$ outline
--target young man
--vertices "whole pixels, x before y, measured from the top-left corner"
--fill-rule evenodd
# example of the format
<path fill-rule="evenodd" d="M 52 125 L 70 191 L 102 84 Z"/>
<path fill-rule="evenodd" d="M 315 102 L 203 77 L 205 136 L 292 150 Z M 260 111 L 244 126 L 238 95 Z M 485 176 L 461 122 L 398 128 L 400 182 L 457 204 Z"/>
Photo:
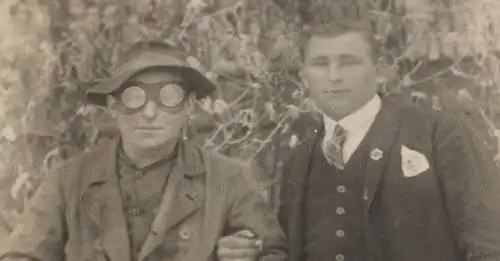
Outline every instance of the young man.
<path fill-rule="evenodd" d="M 279 220 L 287 235 L 290 261 L 334 260 L 339 261 L 386 260 L 471 261 L 500 260 L 500 216 L 499 207 L 500 175 L 482 152 L 470 132 L 455 120 L 440 113 L 410 107 L 379 96 L 375 80 L 376 70 L 373 58 L 373 48 L 369 35 L 360 30 L 336 28 L 332 27 L 312 28 L 307 36 L 304 47 L 304 65 L 300 73 L 304 82 L 324 119 L 312 136 L 295 149 L 284 173 L 281 190 L 282 194 Z M 255 242 L 234 235 L 219 240 L 219 256 L 240 251 Z"/>
<path fill-rule="evenodd" d="M 1 261 L 28 260 L 35 261 L 78 260 L 142 261 L 153 260 L 215 260 L 215 246 L 221 236 L 241 230 L 261 241 L 263 253 L 259 254 L 259 260 L 284 260 L 285 239 L 276 219 L 256 187 L 251 175 L 243 165 L 192 146 L 182 135 L 195 100 L 211 93 L 215 88 L 201 73 L 187 65 L 185 54 L 164 43 L 145 42 L 134 45 L 111 77 L 90 89 L 87 96 L 90 102 L 109 107 L 116 120 L 121 135 L 119 139 L 104 140 L 82 155 L 70 160 L 48 176 L 37 192 L 24 216 L 8 242 L 2 242 Z"/>

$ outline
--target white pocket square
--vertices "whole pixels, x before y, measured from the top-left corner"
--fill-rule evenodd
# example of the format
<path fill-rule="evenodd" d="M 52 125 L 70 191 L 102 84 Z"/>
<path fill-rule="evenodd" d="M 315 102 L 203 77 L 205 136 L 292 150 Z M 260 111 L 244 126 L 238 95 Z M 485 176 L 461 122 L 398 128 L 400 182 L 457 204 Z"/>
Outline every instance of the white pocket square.
<path fill-rule="evenodd" d="M 403 145 L 401 148 L 402 170 L 405 177 L 414 177 L 429 169 L 429 163 L 426 157 L 421 153 L 415 150 L 412 150 L 407 147 Z"/>

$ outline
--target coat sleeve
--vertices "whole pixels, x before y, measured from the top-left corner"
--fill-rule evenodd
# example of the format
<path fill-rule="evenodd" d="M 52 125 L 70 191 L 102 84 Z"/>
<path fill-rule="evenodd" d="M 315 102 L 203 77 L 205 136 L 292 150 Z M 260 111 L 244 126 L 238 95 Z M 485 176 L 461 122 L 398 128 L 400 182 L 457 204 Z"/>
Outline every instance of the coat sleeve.
<path fill-rule="evenodd" d="M 247 229 L 255 233 L 257 237 L 263 240 L 263 250 L 259 256 L 258 260 L 263 261 L 283 261 L 286 257 L 286 246 L 285 237 L 279 224 L 275 213 L 272 209 L 270 204 L 262 195 L 249 167 L 244 167 L 240 174 L 233 177 L 229 180 L 228 187 L 229 194 L 228 199 L 232 200 L 229 203 L 228 235 L 239 230 Z"/>
<path fill-rule="evenodd" d="M 491 157 L 488 157 L 470 130 L 450 119 L 442 119 L 437 125 L 434 142 L 436 172 L 440 177 L 448 211 L 457 239 L 458 246 L 465 255 L 465 260 L 472 261 L 487 261 L 500 260 L 500 175 Z"/>
<path fill-rule="evenodd" d="M 0 261 L 24 261 L 31 260 L 44 261 L 63 260 L 64 246 L 66 237 L 65 220 L 64 216 L 65 210 L 65 206 L 60 185 L 60 176 L 58 170 L 47 176 L 41 184 L 34 196 L 29 202 L 28 206 L 22 216 L 14 230 L 8 239 L 0 245 Z"/>

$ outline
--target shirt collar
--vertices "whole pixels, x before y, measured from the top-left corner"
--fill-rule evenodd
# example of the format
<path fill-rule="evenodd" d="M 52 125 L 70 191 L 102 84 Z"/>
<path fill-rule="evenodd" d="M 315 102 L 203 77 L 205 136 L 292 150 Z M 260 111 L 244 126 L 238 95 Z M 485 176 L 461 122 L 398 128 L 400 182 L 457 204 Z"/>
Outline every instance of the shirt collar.
<path fill-rule="evenodd" d="M 376 94 L 371 100 L 359 109 L 343 118 L 339 121 L 335 121 L 323 113 L 324 124 L 325 132 L 325 137 L 329 137 L 332 135 L 334 127 L 339 123 L 347 132 L 347 134 L 361 130 L 366 127 L 371 125 L 381 107 L 381 98 Z"/>

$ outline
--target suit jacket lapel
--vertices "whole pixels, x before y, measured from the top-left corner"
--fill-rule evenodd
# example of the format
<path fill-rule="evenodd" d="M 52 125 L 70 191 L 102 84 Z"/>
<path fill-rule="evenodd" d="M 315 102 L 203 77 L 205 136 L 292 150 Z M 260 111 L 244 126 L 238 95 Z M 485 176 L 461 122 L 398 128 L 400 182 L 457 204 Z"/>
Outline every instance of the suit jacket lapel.
<path fill-rule="evenodd" d="M 308 177 L 311 161 L 311 157 L 315 145 L 322 136 L 322 122 L 316 122 L 310 126 L 312 126 L 313 132 L 310 136 L 307 136 L 303 142 L 297 147 L 296 151 L 292 153 L 289 181 L 286 182 L 289 187 L 289 211 L 288 234 L 290 257 L 290 261 L 301 260 L 304 240 L 304 213 L 305 193 L 307 185 L 307 175 Z"/>
<path fill-rule="evenodd" d="M 178 159 L 170 174 L 167 187 L 164 193 L 161 205 L 165 205 L 165 208 L 160 207 L 160 210 L 153 224 L 153 227 L 146 240 L 139 255 L 141 260 L 154 251 L 163 240 L 167 232 L 173 227 L 192 213 L 201 208 L 204 202 L 204 196 L 203 175 L 204 171 L 200 156 L 196 149 L 185 144 L 180 146 Z"/>
<path fill-rule="evenodd" d="M 82 209 L 87 212 L 93 222 L 99 228 L 99 234 L 94 245 L 97 250 L 105 250 L 111 261 L 130 261 L 130 252 L 123 249 L 129 249 L 129 240 L 127 232 L 127 227 L 116 172 L 116 151 L 119 140 L 115 140 L 110 142 L 106 141 L 96 148 L 93 152 L 89 154 L 85 166 L 86 166 L 84 186 L 81 196 L 82 202 Z"/>
<path fill-rule="evenodd" d="M 393 145 L 399 133 L 401 122 L 401 116 L 398 110 L 391 101 L 384 99 L 382 103 L 382 107 L 377 116 L 367 136 L 370 140 L 370 152 L 366 170 L 366 176 L 364 192 L 365 211 L 366 217 L 373 201 L 380 182 L 381 177 L 388 163 L 392 145 Z"/>

